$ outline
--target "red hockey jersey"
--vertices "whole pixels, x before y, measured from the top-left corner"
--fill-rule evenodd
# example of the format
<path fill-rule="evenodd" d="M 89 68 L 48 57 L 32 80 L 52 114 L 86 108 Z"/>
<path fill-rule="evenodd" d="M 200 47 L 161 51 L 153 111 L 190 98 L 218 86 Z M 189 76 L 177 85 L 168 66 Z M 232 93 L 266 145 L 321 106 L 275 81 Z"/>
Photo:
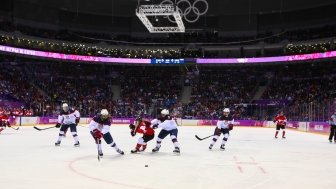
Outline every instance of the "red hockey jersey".
<path fill-rule="evenodd" d="M 0 115 L 0 125 L 5 126 L 5 125 L 9 125 L 9 117 L 6 115 Z"/>
<path fill-rule="evenodd" d="M 274 120 L 274 121 L 278 126 L 282 126 L 286 125 L 287 119 L 284 115 L 280 116 L 276 116 Z"/>
<path fill-rule="evenodd" d="M 137 127 L 136 128 L 136 133 L 140 133 L 146 135 L 153 135 L 155 131 L 154 131 L 152 127 L 151 129 L 151 122 L 145 121 L 141 121 Z"/>

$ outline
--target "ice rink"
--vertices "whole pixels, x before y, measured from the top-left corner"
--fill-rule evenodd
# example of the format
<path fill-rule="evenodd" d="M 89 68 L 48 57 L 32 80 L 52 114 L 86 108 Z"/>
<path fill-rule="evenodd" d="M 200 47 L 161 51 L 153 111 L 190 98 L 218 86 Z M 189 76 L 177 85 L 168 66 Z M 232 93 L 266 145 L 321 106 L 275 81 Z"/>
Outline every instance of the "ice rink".
<path fill-rule="evenodd" d="M 336 144 L 330 144 L 326 136 L 287 130 L 287 139 L 274 139 L 274 128 L 253 128 L 235 127 L 231 134 L 225 151 L 219 151 L 220 140 L 211 152 L 208 148 L 211 138 L 199 142 L 194 136 L 196 134 L 202 138 L 213 133 L 213 127 L 179 127 L 179 141 L 181 148 L 181 155 L 173 155 L 173 145 L 169 138 L 164 139 L 160 152 L 153 154 L 151 150 L 155 144 L 154 140 L 149 142 L 147 151 L 140 154 L 130 154 L 130 150 L 134 148 L 138 137 L 132 138 L 127 126 L 113 126 L 111 130 L 112 135 L 119 147 L 126 152 L 124 156 L 117 154 L 115 150 L 103 143 L 104 160 L 99 163 L 97 159 L 97 151 L 93 140 L 89 134 L 89 129 L 84 127 L 78 127 L 81 147 L 75 149 L 73 139 L 69 132 L 60 147 L 55 147 L 54 143 L 58 135 L 58 129 L 51 129 L 39 132 L 31 127 L 21 127 L 18 131 L 8 128 L 0 134 L 0 189 L 7 189 L 103 189 L 203 189 L 291 189 L 295 188 L 314 189 L 322 189 L 335 188 L 336 160 Z"/>

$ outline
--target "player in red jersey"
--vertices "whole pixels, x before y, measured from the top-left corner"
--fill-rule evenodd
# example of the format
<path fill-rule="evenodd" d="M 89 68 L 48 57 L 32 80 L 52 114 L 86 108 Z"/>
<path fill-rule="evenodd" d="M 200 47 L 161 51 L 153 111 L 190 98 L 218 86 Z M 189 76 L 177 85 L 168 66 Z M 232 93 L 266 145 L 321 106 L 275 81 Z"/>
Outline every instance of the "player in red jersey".
<path fill-rule="evenodd" d="M 138 117 L 135 121 L 135 125 L 131 124 L 129 126 L 131 130 L 131 135 L 134 136 L 138 133 L 143 134 L 143 136 L 138 139 L 138 142 L 134 150 L 131 150 L 131 153 L 136 153 L 145 150 L 147 146 L 147 142 L 153 139 L 154 138 L 154 134 L 155 132 L 151 126 L 151 122 L 147 121 L 145 121 L 142 117 Z M 142 148 L 142 149 L 139 148 L 143 147 Z"/>
<path fill-rule="evenodd" d="M 273 122 L 276 123 L 276 129 L 275 138 L 277 138 L 277 136 L 281 128 L 283 130 L 282 137 L 282 138 L 286 138 L 285 135 L 285 127 L 287 123 L 287 119 L 284 115 L 282 111 L 280 111 L 276 117 L 275 117 Z"/>
<path fill-rule="evenodd" d="M 5 114 L 1 115 L 0 116 L 0 133 L 3 131 L 5 127 L 11 127 L 10 123 L 9 122 L 9 117 Z"/>

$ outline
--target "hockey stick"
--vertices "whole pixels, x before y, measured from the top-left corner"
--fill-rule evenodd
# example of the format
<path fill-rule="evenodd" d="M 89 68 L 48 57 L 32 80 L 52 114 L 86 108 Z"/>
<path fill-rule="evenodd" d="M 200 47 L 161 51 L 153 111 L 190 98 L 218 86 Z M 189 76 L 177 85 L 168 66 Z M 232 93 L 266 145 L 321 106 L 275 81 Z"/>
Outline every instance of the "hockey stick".
<path fill-rule="evenodd" d="M 100 139 L 96 138 L 97 149 L 98 155 L 98 161 L 101 162 L 101 157 L 99 151 L 99 149 Z"/>
<path fill-rule="evenodd" d="M 45 130 L 53 128 L 56 128 L 56 126 L 49 127 L 45 128 L 39 128 L 35 126 L 34 125 L 34 129 L 35 129 L 39 131 Z"/>
<path fill-rule="evenodd" d="M 201 141 L 202 140 L 212 137 L 213 135 L 208 136 L 203 138 L 201 138 L 196 135 L 195 136 L 196 138 Z"/>
<path fill-rule="evenodd" d="M 9 127 L 15 130 L 19 130 L 20 127 L 15 128 L 11 126 Z"/>

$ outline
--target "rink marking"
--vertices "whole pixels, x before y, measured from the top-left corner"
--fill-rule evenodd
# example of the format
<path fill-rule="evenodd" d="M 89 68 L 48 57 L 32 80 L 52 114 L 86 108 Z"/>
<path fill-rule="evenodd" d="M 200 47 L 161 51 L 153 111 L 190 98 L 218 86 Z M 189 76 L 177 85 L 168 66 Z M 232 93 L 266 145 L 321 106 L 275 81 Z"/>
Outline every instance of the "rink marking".
<path fill-rule="evenodd" d="M 258 167 L 264 174 L 268 174 L 267 173 L 264 169 L 263 167 L 259 166 Z"/>
<path fill-rule="evenodd" d="M 237 167 L 241 174 L 242 173 L 243 173 L 242 167 L 238 165 Z"/>
<path fill-rule="evenodd" d="M 79 171 L 74 168 L 73 164 L 80 160 L 91 157 L 93 156 L 84 156 L 75 159 L 69 162 L 68 167 L 72 172 L 80 176 L 93 180 L 106 183 L 122 186 L 131 188 L 144 189 L 153 189 L 155 188 L 144 187 L 133 185 L 123 183 L 112 181 L 107 180 L 91 176 L 86 174 Z M 98 161 L 97 164 L 99 164 Z"/>
<path fill-rule="evenodd" d="M 251 156 L 249 157 L 251 161 L 238 161 L 238 160 L 237 156 L 233 156 L 234 161 L 236 166 L 240 173 L 244 173 L 242 167 L 239 165 L 255 165 L 258 169 L 259 170 L 262 172 L 260 173 L 267 174 L 266 170 L 260 165 L 258 164 L 260 163 L 256 162 L 255 158 Z"/>

